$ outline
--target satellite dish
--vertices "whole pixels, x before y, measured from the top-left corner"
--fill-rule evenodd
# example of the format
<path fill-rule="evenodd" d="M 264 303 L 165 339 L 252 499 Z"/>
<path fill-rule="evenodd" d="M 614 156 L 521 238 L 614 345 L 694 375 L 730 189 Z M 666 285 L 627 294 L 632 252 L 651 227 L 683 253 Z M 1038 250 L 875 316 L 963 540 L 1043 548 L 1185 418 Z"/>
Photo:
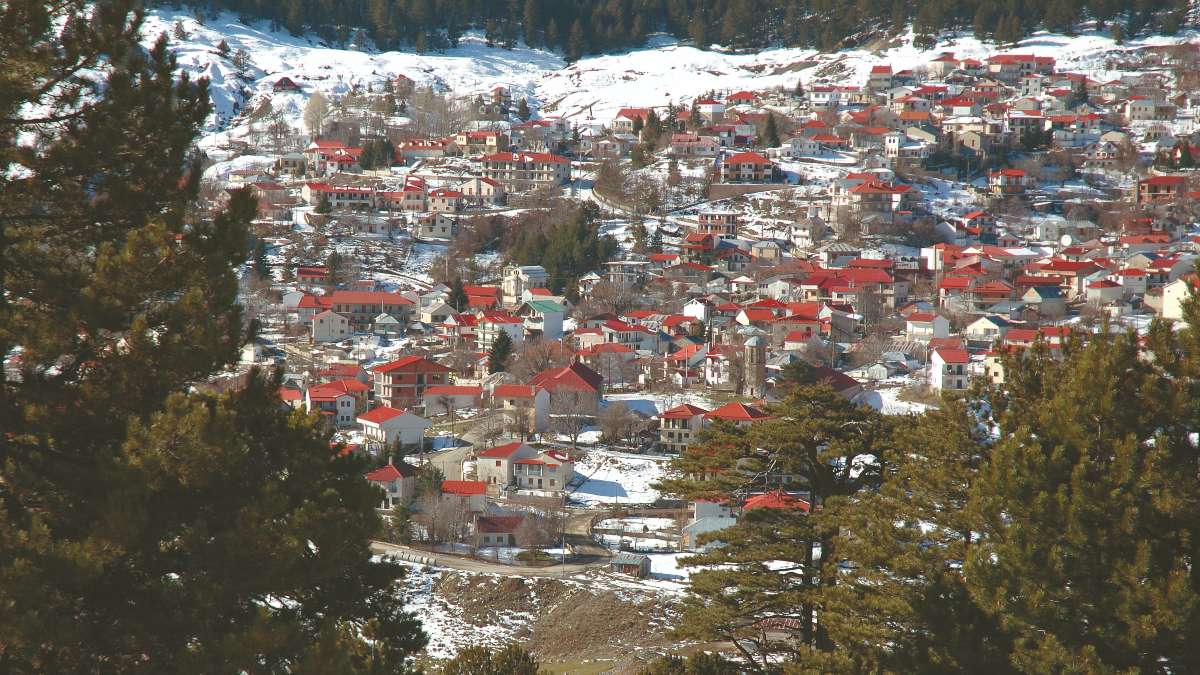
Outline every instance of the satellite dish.
<path fill-rule="evenodd" d="M 1064 248 L 1073 245 L 1073 237 L 1069 234 L 1064 234 L 1060 239 L 1060 243 Z"/>

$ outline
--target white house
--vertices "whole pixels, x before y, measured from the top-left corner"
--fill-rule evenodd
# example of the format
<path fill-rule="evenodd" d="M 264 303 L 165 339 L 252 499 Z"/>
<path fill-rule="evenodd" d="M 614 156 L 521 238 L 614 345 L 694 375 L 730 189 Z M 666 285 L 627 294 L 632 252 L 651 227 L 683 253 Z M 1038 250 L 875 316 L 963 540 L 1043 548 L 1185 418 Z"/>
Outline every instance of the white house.
<path fill-rule="evenodd" d="M 1183 319 L 1183 307 L 1189 296 L 1189 285 L 1197 285 L 1197 278 L 1193 275 L 1180 278 L 1165 285 L 1162 291 L 1162 303 L 1161 316 L 1165 319 L 1178 321 Z"/>
<path fill-rule="evenodd" d="M 482 386 L 456 385 L 438 385 L 426 389 L 424 395 L 424 410 L 427 415 L 433 415 L 448 414 L 453 411 L 480 407 L 483 391 Z"/>
<path fill-rule="evenodd" d="M 415 494 L 415 482 L 416 471 L 414 467 L 404 462 L 397 465 L 390 461 L 387 465 L 366 474 L 365 479 L 383 489 L 384 497 L 379 508 L 388 508 L 411 501 Z"/>
<path fill-rule="evenodd" d="M 908 338 L 927 342 L 932 339 L 948 338 L 950 324 L 947 318 L 933 312 L 914 312 L 907 317 L 906 324 L 906 334 Z"/>
<path fill-rule="evenodd" d="M 967 369 L 969 361 L 969 355 L 967 351 L 960 349 L 949 349 L 941 348 L 933 351 L 930 361 L 930 386 L 936 391 L 961 391 L 967 388 L 969 380 Z"/>
<path fill-rule="evenodd" d="M 313 316 L 312 321 L 311 333 L 313 342 L 320 343 L 339 342 L 348 338 L 353 334 L 348 319 L 341 315 L 330 310 L 326 310 Z"/>
<path fill-rule="evenodd" d="M 1008 321 L 1001 316 L 993 315 L 986 315 L 975 320 L 964 329 L 963 334 L 969 341 L 994 343 L 1003 339 L 1009 327 Z"/>
<path fill-rule="evenodd" d="M 380 406 L 358 416 L 357 421 L 362 427 L 364 436 L 368 441 L 381 444 L 389 448 L 398 442 L 402 445 L 416 445 L 421 444 L 425 431 L 433 426 L 430 421 L 409 411 L 384 406 Z"/>
<path fill-rule="evenodd" d="M 516 314 L 524 320 L 524 329 L 531 333 L 540 333 L 543 339 L 553 341 L 561 340 L 563 333 L 563 324 L 566 313 L 564 306 L 551 300 L 531 300 L 524 303 Z"/>

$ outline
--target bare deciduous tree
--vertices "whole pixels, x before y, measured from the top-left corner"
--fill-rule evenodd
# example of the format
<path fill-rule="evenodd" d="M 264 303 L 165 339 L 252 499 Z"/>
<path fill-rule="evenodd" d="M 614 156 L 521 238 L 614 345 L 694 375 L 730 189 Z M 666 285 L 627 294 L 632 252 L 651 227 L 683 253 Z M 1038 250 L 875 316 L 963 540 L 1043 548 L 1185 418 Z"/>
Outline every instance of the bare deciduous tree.
<path fill-rule="evenodd" d="M 424 530 L 424 540 L 430 543 L 458 542 L 464 540 L 466 533 L 466 526 L 469 521 L 469 515 L 459 499 L 448 499 L 436 494 L 426 494 L 416 500 L 415 504 L 416 514 L 413 519 Z"/>
<path fill-rule="evenodd" d="M 563 366 L 570 362 L 571 352 L 559 342 L 540 340 L 528 341 L 507 370 L 520 382 L 524 382 L 546 369 Z"/>
<path fill-rule="evenodd" d="M 305 107 L 303 115 L 303 119 L 306 127 L 311 134 L 318 135 L 322 133 L 325 122 L 330 112 L 329 100 L 319 91 L 313 93 Z"/>
<path fill-rule="evenodd" d="M 584 392 L 561 389 L 552 393 L 550 408 L 551 425 L 557 433 L 568 437 L 572 446 L 577 445 L 578 439 L 586 427 L 588 421 L 595 412 L 595 402 L 593 396 Z"/>
<path fill-rule="evenodd" d="M 514 533 L 517 545 L 523 548 L 535 548 L 549 546 L 555 543 L 561 539 L 565 519 L 561 510 L 557 509 L 549 509 L 544 512 L 530 511 L 525 513 L 523 520 Z"/>

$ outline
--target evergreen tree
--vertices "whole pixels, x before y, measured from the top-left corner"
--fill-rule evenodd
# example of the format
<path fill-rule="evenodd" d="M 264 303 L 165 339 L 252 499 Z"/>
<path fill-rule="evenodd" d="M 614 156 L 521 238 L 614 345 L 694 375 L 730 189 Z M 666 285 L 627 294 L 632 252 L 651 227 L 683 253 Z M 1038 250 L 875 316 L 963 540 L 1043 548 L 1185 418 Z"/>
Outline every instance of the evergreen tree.
<path fill-rule="evenodd" d="M 837 579 L 839 515 L 849 497 L 878 483 L 881 467 L 877 458 L 885 430 L 879 414 L 852 403 L 822 384 L 792 386 L 783 403 L 769 410 L 776 416 L 745 430 L 722 424 L 713 425 L 671 465 L 671 476 L 659 487 L 687 499 L 743 500 L 751 494 L 772 489 L 780 475 L 806 476 L 809 495 L 808 507 L 761 508 L 745 511 L 735 526 L 708 536 L 726 545 L 682 560 L 683 565 L 705 567 L 693 573 L 678 634 L 691 639 L 729 641 L 758 669 L 778 657 L 804 661 L 826 670 L 844 671 L 865 654 L 832 654 L 832 641 L 824 622 L 832 617 L 824 612 Z M 764 619 L 775 623 L 770 632 L 760 629 Z"/>
<path fill-rule="evenodd" d="M 468 307 L 469 299 L 464 287 L 461 277 L 456 276 L 451 283 L 451 286 L 447 302 L 452 307 L 459 312 L 463 311 Z"/>
<path fill-rule="evenodd" d="M 802 79 L 797 78 L 796 83 L 793 89 L 792 93 L 794 98 L 801 99 L 805 96 L 805 91 Z"/>
<path fill-rule="evenodd" d="M 445 478 L 444 473 L 435 464 L 427 463 L 421 466 L 417 475 L 414 488 L 414 492 L 417 497 L 430 495 L 435 496 L 440 495 Z"/>
<path fill-rule="evenodd" d="M 347 273 L 345 261 L 343 257 L 337 250 L 332 250 L 326 258 L 326 266 L 328 279 L 330 284 L 336 287 L 342 285 L 347 281 L 346 277 Z"/>
<path fill-rule="evenodd" d="M 729 660 L 719 654 L 702 652 L 698 652 L 685 657 L 670 655 L 658 658 L 639 671 L 639 675 L 737 675 L 742 672 L 737 663 Z"/>
<path fill-rule="evenodd" d="M 223 57 L 227 57 L 230 51 L 230 47 L 223 38 L 217 46 L 217 50 L 219 54 Z"/>
<path fill-rule="evenodd" d="M 323 195 L 315 208 L 315 212 L 322 215 L 326 215 L 332 213 L 332 204 L 328 196 Z"/>
<path fill-rule="evenodd" d="M 459 652 L 454 658 L 443 664 L 439 672 L 443 675 L 539 675 L 543 673 L 538 661 L 533 655 L 518 645 L 510 644 L 494 652 L 483 646 L 468 647 Z"/>
<path fill-rule="evenodd" d="M 493 374 L 505 371 L 509 360 L 511 358 L 513 350 L 513 343 L 507 332 L 502 330 L 495 339 L 488 353 L 488 367 L 489 373 Z"/>
<path fill-rule="evenodd" d="M 828 594 L 831 609 L 827 623 L 832 640 L 843 648 L 857 650 L 864 661 L 885 672 L 957 673 L 968 672 L 1006 673 L 1015 671 L 1008 660 L 1013 639 L 996 620 L 973 603 L 960 568 L 979 532 L 979 515 L 970 508 L 970 488 L 988 459 L 989 446 L 975 413 L 960 402 L 944 401 L 941 408 L 895 425 L 880 490 L 864 494 L 843 513 L 843 529 L 837 545 L 848 564 L 840 583 Z"/>
<path fill-rule="evenodd" d="M 237 268 L 245 263 L 256 202 L 246 190 L 233 193 L 226 210 L 206 219 L 191 216 L 202 168 L 191 144 L 210 111 L 207 86 L 179 73 L 163 38 L 147 50 L 140 45 L 140 3 L 118 0 L 54 3 L 14 0 L 0 7 L 5 32 L 0 89 L 0 165 L 23 167 L 0 176 L 0 354 L 22 356 L 0 372 L 0 597 L 4 672 L 395 672 L 425 643 L 416 620 L 404 612 L 394 583 L 402 568 L 370 557 L 369 540 L 379 529 L 379 491 L 363 481 L 361 460 L 336 456 L 319 421 L 280 410 L 277 381 L 254 372 L 239 391 L 218 395 L 197 392 L 199 386 L 234 363 L 251 334 L 237 301 Z"/>
<path fill-rule="evenodd" d="M 1089 100 L 1089 96 L 1085 79 L 1080 79 L 1073 85 L 1070 99 L 1067 107 L 1074 108 L 1081 105 L 1087 104 Z"/>
<path fill-rule="evenodd" d="M 173 30 L 173 36 L 177 42 L 183 42 L 189 39 L 189 35 L 184 26 L 181 20 L 177 20 L 174 25 Z"/>
<path fill-rule="evenodd" d="M 972 507 L 980 516 L 978 544 L 969 550 L 964 574 L 972 599 L 1016 635 L 1010 661 L 1022 672 L 1190 672 L 1200 669 L 1200 654 L 1192 643 L 1200 628 L 1200 574 L 1193 563 L 1200 532 L 1200 484 L 1195 480 L 1200 453 L 1192 438 L 1198 421 L 1195 399 L 1200 368 L 1200 309 L 1194 299 L 1185 306 L 1186 330 L 1177 334 L 1160 321 L 1145 338 L 1150 354 L 1141 349 L 1138 335 L 1098 331 L 1084 347 L 1069 343 L 1057 359 L 1042 345 L 1005 362 L 1005 387 L 989 393 L 997 434 L 990 461 L 971 488 Z"/>
<path fill-rule="evenodd" d="M 265 241 L 257 237 L 253 251 L 253 267 L 255 272 L 259 279 L 266 280 L 270 279 L 271 275 L 267 255 L 267 249 Z"/>
<path fill-rule="evenodd" d="M 1178 166 L 1181 168 L 1195 168 L 1195 161 L 1191 151 L 1191 144 L 1189 140 L 1184 139 L 1179 141 L 1180 145 L 1178 160 Z"/>
<path fill-rule="evenodd" d="M 703 49 L 709 47 L 708 30 L 705 18 L 700 12 L 695 12 L 689 25 L 689 37 L 696 48 Z"/>
<path fill-rule="evenodd" d="M 539 32 L 542 24 L 539 0 L 526 0 L 523 13 L 523 26 L 524 36 L 526 44 L 532 47 L 536 47 L 540 44 L 539 37 Z"/>
<path fill-rule="evenodd" d="M 527 100 L 524 98 L 519 99 L 517 117 L 523 121 L 527 121 L 531 116 L 531 112 Z"/>
<path fill-rule="evenodd" d="M 645 22 L 642 12 L 635 15 L 633 24 L 630 35 L 630 43 L 635 46 L 640 46 L 644 44 L 646 40 L 646 31 Z"/>
<path fill-rule="evenodd" d="M 780 138 L 774 114 L 768 112 L 764 131 L 760 140 L 760 144 L 772 148 L 780 146 Z"/>
<path fill-rule="evenodd" d="M 647 113 L 644 125 L 642 136 L 645 141 L 650 144 L 656 143 L 662 132 L 662 122 L 657 113 L 654 109 L 650 109 Z"/>
<path fill-rule="evenodd" d="M 587 45 L 581 21 L 576 20 L 571 27 L 566 50 L 566 60 L 570 62 L 578 61 L 584 54 L 587 50 Z"/>

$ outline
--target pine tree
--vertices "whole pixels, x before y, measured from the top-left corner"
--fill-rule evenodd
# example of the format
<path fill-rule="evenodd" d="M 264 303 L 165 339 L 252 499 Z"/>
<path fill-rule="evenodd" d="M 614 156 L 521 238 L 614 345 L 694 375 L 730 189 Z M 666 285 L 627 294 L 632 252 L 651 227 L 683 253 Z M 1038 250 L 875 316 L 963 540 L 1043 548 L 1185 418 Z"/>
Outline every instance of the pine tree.
<path fill-rule="evenodd" d="M 630 35 L 630 43 L 635 46 L 640 46 L 644 44 L 647 38 L 644 18 L 642 12 L 635 15 Z"/>
<path fill-rule="evenodd" d="M 696 48 L 701 49 L 705 49 L 709 47 L 708 30 L 707 23 L 701 12 L 695 12 L 689 25 L 689 37 Z"/>
<path fill-rule="evenodd" d="M 640 671 L 638 675 L 737 675 L 742 672 L 737 663 L 715 653 L 696 652 L 686 657 L 671 655 L 664 656 L 654 660 Z"/>
<path fill-rule="evenodd" d="M 330 284 L 336 287 L 341 285 L 346 282 L 346 276 L 347 272 L 344 257 L 336 250 L 332 250 L 326 258 L 326 267 L 328 279 Z"/>
<path fill-rule="evenodd" d="M 988 446 L 975 412 L 960 402 L 944 401 L 941 408 L 894 425 L 882 486 L 843 511 L 843 531 L 837 542 L 848 571 L 827 595 L 830 606 L 828 626 L 832 640 L 841 647 L 854 649 L 865 660 L 885 672 L 958 673 L 969 671 L 995 673 L 1015 672 L 1008 659 L 1013 639 L 996 620 L 973 603 L 960 567 L 979 532 L 979 515 L 970 508 L 970 488 L 988 459 Z"/>
<path fill-rule="evenodd" d="M 227 57 L 230 51 L 230 47 L 223 38 L 217 46 L 217 50 L 219 54 L 223 57 Z"/>
<path fill-rule="evenodd" d="M 1181 168 L 1195 168 L 1195 161 L 1191 151 L 1191 144 L 1189 140 L 1179 140 L 1180 146 L 1178 161 L 1178 166 Z"/>
<path fill-rule="evenodd" d="M 451 307 L 460 312 L 465 310 L 469 303 L 469 299 L 464 287 L 461 277 L 455 277 L 452 282 L 447 302 Z"/>
<path fill-rule="evenodd" d="M 571 28 L 567 44 L 566 53 L 566 60 L 569 62 L 574 62 L 579 60 L 587 50 L 587 45 L 582 23 L 577 19 L 573 24 Z"/>
<path fill-rule="evenodd" d="M 488 365 L 489 373 L 497 373 L 505 370 L 513 352 L 513 343 L 507 332 L 502 330 L 495 339 L 488 353 Z"/>
<path fill-rule="evenodd" d="M 526 44 L 532 47 L 536 47 L 540 44 L 539 37 L 539 33 L 541 29 L 541 16 L 539 0 L 526 0 L 523 13 L 523 26 L 524 36 Z"/>
<path fill-rule="evenodd" d="M 181 20 L 177 20 L 174 25 L 173 30 L 173 36 L 177 42 L 183 42 L 189 39 L 189 35 Z"/>
<path fill-rule="evenodd" d="M 332 204 L 327 195 L 322 195 L 315 209 L 315 212 L 322 215 L 326 215 L 332 212 Z"/>
<path fill-rule="evenodd" d="M 774 148 L 780 146 L 780 138 L 774 114 L 768 111 L 764 132 L 760 140 L 761 144 L 767 147 Z"/>
<path fill-rule="evenodd" d="M 299 672 L 397 671 L 424 642 L 417 622 L 403 611 L 394 583 L 402 569 L 371 558 L 368 541 L 379 530 L 379 492 L 364 481 L 360 459 L 336 456 L 319 421 L 280 411 L 277 381 L 252 372 L 239 390 L 220 395 L 199 392 L 205 382 L 236 362 L 241 347 L 252 335 L 237 300 L 237 268 L 245 263 L 256 202 L 247 191 L 234 192 L 225 210 L 207 218 L 192 217 L 202 167 L 192 145 L 210 110 L 207 87 L 179 73 L 163 39 L 143 50 L 136 2 L 53 3 L 13 0 L 0 9 L 7 31 L 0 83 L 0 164 L 23 166 L 0 177 L 0 354 L 22 358 L 0 370 L 0 605 L 4 672 Z M 74 76 L 103 62 L 98 75 Z"/>
<path fill-rule="evenodd" d="M 1005 387 L 988 395 L 998 432 L 989 463 L 972 486 L 972 507 L 980 516 L 979 543 L 969 551 L 964 571 L 971 597 L 1016 635 L 1010 661 L 1023 672 L 1191 672 L 1200 668 L 1200 655 L 1192 643 L 1200 628 L 1200 582 L 1193 562 L 1200 529 L 1200 486 L 1195 479 L 1200 453 L 1192 438 L 1198 423 L 1195 400 L 1200 365 L 1197 332 L 1200 310 L 1193 299 L 1185 306 L 1186 329 L 1178 334 L 1161 321 L 1143 338 L 1151 354 L 1144 352 L 1137 334 L 1094 333 L 1085 347 L 1070 342 L 1056 359 L 1043 344 L 1005 361 Z"/>
<path fill-rule="evenodd" d="M 802 99 L 805 95 L 805 91 L 802 79 L 797 78 L 796 83 L 793 90 L 793 97 L 798 99 Z"/>
<path fill-rule="evenodd" d="M 527 121 L 531 116 L 531 112 L 527 100 L 524 98 L 519 99 L 517 117 L 523 121 Z"/>
<path fill-rule="evenodd" d="M 1080 79 L 1074 84 L 1068 107 L 1073 108 L 1082 105 L 1087 104 L 1089 100 L 1089 96 L 1085 79 Z"/>
<path fill-rule="evenodd" d="M 517 644 L 510 644 L 494 652 L 483 646 L 474 646 L 463 649 L 452 659 L 443 664 L 439 672 L 443 675 L 539 675 L 543 674 L 538 659 Z"/>
<path fill-rule="evenodd" d="M 671 465 L 671 478 L 660 486 L 664 491 L 690 499 L 742 500 L 751 494 L 772 489 L 780 475 L 806 476 L 810 508 L 764 508 L 745 511 L 735 526 L 711 535 L 726 545 L 683 560 L 684 566 L 706 566 L 692 575 L 679 634 L 692 639 L 730 640 L 750 663 L 760 668 L 778 655 L 802 656 L 806 661 L 828 670 L 846 670 L 853 654 L 831 654 L 830 634 L 824 625 L 826 594 L 836 585 L 840 512 L 849 497 L 878 483 L 881 467 L 877 458 L 885 431 L 879 414 L 850 402 L 825 385 L 792 386 L 783 402 L 770 410 L 776 417 L 745 430 L 723 424 L 713 425 Z M 763 632 L 759 624 L 769 618 L 778 624 Z"/>
<path fill-rule="evenodd" d="M 270 279 L 271 275 L 267 255 L 267 249 L 265 241 L 257 237 L 253 251 L 253 267 L 255 272 L 259 279 L 266 280 Z"/>

